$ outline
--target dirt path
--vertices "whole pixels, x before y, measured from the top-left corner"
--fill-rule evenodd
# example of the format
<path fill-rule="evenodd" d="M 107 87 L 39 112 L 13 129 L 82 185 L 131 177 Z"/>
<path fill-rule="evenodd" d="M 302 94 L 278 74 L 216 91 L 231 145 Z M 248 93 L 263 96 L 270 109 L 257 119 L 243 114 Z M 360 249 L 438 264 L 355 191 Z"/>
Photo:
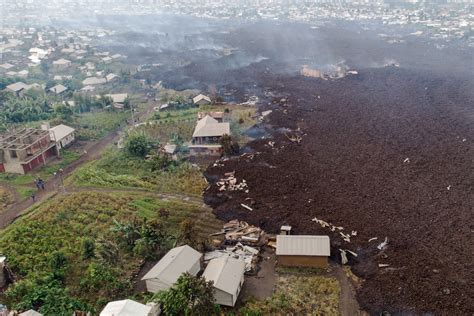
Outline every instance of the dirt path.
<path fill-rule="evenodd" d="M 341 316 L 358 316 L 369 315 L 361 310 L 356 299 L 356 294 L 355 289 L 352 283 L 344 271 L 342 267 L 338 264 L 332 264 L 332 273 L 338 281 L 340 285 L 341 290 L 339 302 L 340 308 Z"/>
<path fill-rule="evenodd" d="M 46 180 L 45 190 L 38 190 L 35 195 L 35 200 L 32 198 L 17 202 L 9 206 L 7 210 L 0 215 L 0 229 L 3 229 L 28 210 L 32 206 L 41 202 L 55 194 L 59 191 L 65 190 L 69 190 L 69 188 L 65 188 L 61 185 L 62 181 L 81 165 L 88 162 L 99 158 L 105 149 L 111 144 L 118 139 L 120 134 L 130 126 L 126 125 L 115 131 L 111 132 L 105 137 L 93 144 L 81 157 L 64 168 L 62 178 L 53 176 Z M 141 120 L 150 114 L 153 109 L 154 103 L 150 102 L 149 103 L 145 110 L 136 114 L 136 119 Z M 98 190 L 95 187 L 94 190 Z"/>

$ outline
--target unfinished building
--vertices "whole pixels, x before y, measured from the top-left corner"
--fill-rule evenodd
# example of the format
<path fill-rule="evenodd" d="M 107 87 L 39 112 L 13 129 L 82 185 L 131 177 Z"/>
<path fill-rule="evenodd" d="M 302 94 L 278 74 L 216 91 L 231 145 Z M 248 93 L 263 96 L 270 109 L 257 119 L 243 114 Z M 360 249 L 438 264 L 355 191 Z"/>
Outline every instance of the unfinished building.
<path fill-rule="evenodd" d="M 27 128 L 23 128 L 0 136 L 0 172 L 4 172 L 24 174 L 30 171 L 41 164 L 45 164 L 48 157 L 57 155 L 56 142 L 51 140 L 50 131 L 46 130 Z"/>

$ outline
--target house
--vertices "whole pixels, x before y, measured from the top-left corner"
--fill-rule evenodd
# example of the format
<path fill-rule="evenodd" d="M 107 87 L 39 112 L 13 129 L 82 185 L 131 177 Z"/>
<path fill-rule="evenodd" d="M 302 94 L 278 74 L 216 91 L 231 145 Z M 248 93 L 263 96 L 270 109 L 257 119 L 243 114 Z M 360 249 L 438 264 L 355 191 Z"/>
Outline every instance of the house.
<path fill-rule="evenodd" d="M 29 310 L 19 314 L 19 316 L 42 316 L 44 315 L 34 310 L 31 309 Z"/>
<path fill-rule="evenodd" d="M 228 122 L 220 123 L 215 119 L 208 115 L 199 120 L 196 125 L 195 129 L 193 133 L 193 144 L 218 144 L 221 137 L 226 134 L 230 136 L 230 125 Z"/>
<path fill-rule="evenodd" d="M 29 71 L 27 70 L 22 70 L 16 73 L 18 74 L 16 76 L 20 78 L 27 78 L 29 73 Z"/>
<path fill-rule="evenodd" d="M 113 106 L 118 109 L 123 109 L 125 105 L 125 100 L 127 99 L 128 95 L 129 94 L 123 93 L 121 94 L 106 94 L 105 97 L 109 97 L 111 98 L 113 102 Z M 95 96 L 99 98 L 101 96 Z"/>
<path fill-rule="evenodd" d="M 172 286 L 183 273 L 188 273 L 192 275 L 197 275 L 201 268 L 200 265 L 202 254 L 187 245 L 182 246 L 171 249 L 142 279 L 146 282 L 147 291 L 154 293 L 159 291 L 166 290 Z"/>
<path fill-rule="evenodd" d="M 71 65 L 71 61 L 66 59 L 62 59 L 61 57 L 61 59 L 54 61 L 53 62 L 53 70 L 58 71 L 64 70 L 70 67 Z"/>
<path fill-rule="evenodd" d="M 244 282 L 245 264 L 246 263 L 242 260 L 226 256 L 210 260 L 202 276 L 208 281 L 213 281 L 213 285 L 215 289 L 214 297 L 217 304 L 234 307 L 241 289 Z"/>
<path fill-rule="evenodd" d="M 104 78 L 93 77 L 89 77 L 82 81 L 82 83 L 84 86 L 91 85 L 97 85 L 106 83 L 106 79 Z"/>
<path fill-rule="evenodd" d="M 95 90 L 95 87 L 90 85 L 87 85 L 80 89 L 80 91 L 86 92 L 90 92 Z"/>
<path fill-rule="evenodd" d="M 22 82 L 17 82 L 6 86 L 5 90 L 12 92 L 17 96 L 22 96 L 24 91 L 26 91 L 28 87 L 28 85 Z"/>
<path fill-rule="evenodd" d="M 62 124 L 61 124 L 49 129 L 50 132 L 51 140 L 55 142 L 56 143 L 56 147 L 58 151 L 62 148 L 64 148 L 68 146 L 74 142 L 75 138 L 75 129 L 66 125 Z"/>
<path fill-rule="evenodd" d="M 49 131 L 45 130 L 29 128 L 23 128 L 0 136 L 0 172 L 4 172 L 24 174 L 38 166 L 46 163 L 46 159 L 57 154 L 56 143 L 51 140 Z"/>
<path fill-rule="evenodd" d="M 150 303 L 146 305 L 137 302 L 129 299 L 114 301 L 108 303 L 100 313 L 100 316 L 156 316 L 160 314 L 159 306 L 153 303 Z"/>
<path fill-rule="evenodd" d="M 67 90 L 68 88 L 61 84 L 57 84 L 59 85 L 56 85 L 49 89 L 49 91 L 56 94 L 57 95 L 61 94 Z"/>
<path fill-rule="evenodd" d="M 330 255 L 330 241 L 328 236 L 302 235 L 277 235 L 276 252 L 278 264 L 282 266 L 299 267 L 309 267 L 326 268 L 328 263 L 328 258 Z"/>
<path fill-rule="evenodd" d="M 198 112 L 198 120 L 199 120 L 203 118 L 207 115 L 211 116 L 213 118 L 220 123 L 222 123 L 224 118 L 224 112 Z"/>
<path fill-rule="evenodd" d="M 209 97 L 202 94 L 199 94 L 199 95 L 193 98 L 193 103 L 197 105 L 202 105 L 211 104 L 211 99 Z"/>
<path fill-rule="evenodd" d="M 118 76 L 114 74 L 107 74 L 105 77 L 106 81 L 109 82 L 113 81 L 114 79 L 118 78 Z"/>
<path fill-rule="evenodd" d="M 15 66 L 9 63 L 3 63 L 5 64 L 1 64 L 0 67 L 1 70 L 8 70 L 14 67 Z"/>

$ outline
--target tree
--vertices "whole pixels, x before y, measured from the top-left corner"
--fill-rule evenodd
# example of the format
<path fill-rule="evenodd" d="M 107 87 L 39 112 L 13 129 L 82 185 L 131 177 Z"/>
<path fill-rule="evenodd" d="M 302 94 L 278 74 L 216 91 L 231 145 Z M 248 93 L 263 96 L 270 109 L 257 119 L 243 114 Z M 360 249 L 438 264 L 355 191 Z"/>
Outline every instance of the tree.
<path fill-rule="evenodd" d="M 193 276 L 187 273 L 180 276 L 174 286 L 167 290 L 159 292 L 153 296 L 152 300 L 161 304 L 163 313 L 166 315 L 217 315 L 217 309 L 215 305 L 213 282 L 211 281 L 208 282 L 202 277 Z"/>
<path fill-rule="evenodd" d="M 56 117 L 57 117 L 63 120 L 69 121 L 71 118 L 73 114 L 73 113 L 72 109 L 68 106 L 60 104 L 55 107 L 54 110 Z"/>
<path fill-rule="evenodd" d="M 230 135 L 225 134 L 221 137 L 220 142 L 220 143 L 223 149 L 224 154 L 227 155 L 234 155 L 239 153 L 240 148 L 238 144 L 238 143 L 232 141 L 232 139 Z"/>
<path fill-rule="evenodd" d="M 133 156 L 140 157 L 144 158 L 149 152 L 152 146 L 152 142 L 149 139 L 145 134 L 135 134 L 129 136 L 125 145 L 125 148 L 128 153 Z"/>
<path fill-rule="evenodd" d="M 93 240 L 89 238 L 86 238 L 82 240 L 82 258 L 86 260 L 91 258 L 95 257 L 95 245 Z"/>

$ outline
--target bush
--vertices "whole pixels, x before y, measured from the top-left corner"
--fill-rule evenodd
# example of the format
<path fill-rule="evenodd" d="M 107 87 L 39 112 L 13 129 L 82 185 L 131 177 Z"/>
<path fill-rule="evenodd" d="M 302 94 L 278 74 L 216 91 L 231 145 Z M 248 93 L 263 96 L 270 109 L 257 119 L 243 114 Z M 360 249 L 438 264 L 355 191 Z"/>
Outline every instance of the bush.
<path fill-rule="evenodd" d="M 145 157 L 149 152 L 152 146 L 152 143 L 145 134 L 136 134 L 134 135 L 130 135 L 127 140 L 125 146 L 126 151 L 131 155 L 133 156 L 140 157 Z"/>
<path fill-rule="evenodd" d="M 82 258 L 85 260 L 92 258 L 95 256 L 95 246 L 94 241 L 89 238 L 85 238 L 82 242 Z"/>

